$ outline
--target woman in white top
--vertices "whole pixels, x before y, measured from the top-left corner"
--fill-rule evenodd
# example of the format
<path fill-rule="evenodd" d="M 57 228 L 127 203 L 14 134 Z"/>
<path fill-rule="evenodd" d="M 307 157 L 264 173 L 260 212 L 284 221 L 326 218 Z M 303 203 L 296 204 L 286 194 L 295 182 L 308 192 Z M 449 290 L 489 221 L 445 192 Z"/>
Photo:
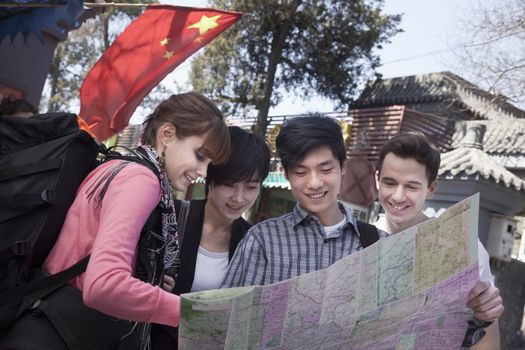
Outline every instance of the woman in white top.
<path fill-rule="evenodd" d="M 257 198 L 263 181 L 269 173 L 270 150 L 266 140 L 250 132 L 234 126 L 229 126 L 229 131 L 231 139 L 231 153 L 229 158 L 226 162 L 219 165 L 210 165 L 207 170 L 206 185 L 206 200 L 191 200 L 180 255 L 181 266 L 176 279 L 173 293 L 178 294 L 214 289 L 218 289 L 223 279 L 229 262 L 233 255 L 238 244 L 251 225 L 240 216 L 251 207 Z M 153 349 L 175 349 L 176 339 L 176 329 L 167 327 L 155 327 L 153 331 L 156 339 Z"/>

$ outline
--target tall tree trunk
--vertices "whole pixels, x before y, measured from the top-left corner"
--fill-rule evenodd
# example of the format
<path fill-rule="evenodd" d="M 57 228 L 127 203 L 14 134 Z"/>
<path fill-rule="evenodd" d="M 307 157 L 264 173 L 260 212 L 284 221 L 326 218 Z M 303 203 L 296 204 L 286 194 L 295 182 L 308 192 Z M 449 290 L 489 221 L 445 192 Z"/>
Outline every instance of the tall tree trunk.
<path fill-rule="evenodd" d="M 269 57 L 268 68 L 264 88 L 263 97 L 258 103 L 257 109 L 258 109 L 257 121 L 254 132 L 265 138 L 268 125 L 268 116 L 275 79 L 278 64 L 281 60 L 282 51 L 290 30 L 292 24 L 291 19 L 289 19 L 281 21 L 281 25 L 277 27 L 272 38 L 270 58 Z M 295 13 L 296 9 L 302 2 L 302 0 L 296 0 L 287 6 L 293 7 L 293 10 L 284 13 Z"/>
<path fill-rule="evenodd" d="M 264 88 L 263 96 L 258 105 L 258 109 L 257 122 L 255 128 L 255 132 L 265 138 L 268 125 L 268 115 L 271 102 L 271 98 L 276 74 L 277 67 L 280 61 L 283 47 L 290 27 L 289 25 L 285 25 L 272 39 L 272 46 Z"/>
<path fill-rule="evenodd" d="M 110 9 L 105 13 L 101 15 L 101 19 L 103 28 L 102 27 L 103 33 L 103 39 L 104 47 L 103 52 L 108 49 L 110 45 L 109 38 L 109 25 L 110 17 L 112 13 L 112 9 Z"/>
<path fill-rule="evenodd" d="M 56 99 L 60 93 L 59 89 L 60 69 L 60 63 L 62 62 L 64 54 L 63 44 L 59 43 L 56 48 L 51 64 L 48 75 L 50 83 L 50 92 L 49 97 L 47 103 L 47 112 L 57 112 L 59 107 L 59 103 L 57 103 Z"/>
<path fill-rule="evenodd" d="M 272 44 L 272 48 L 268 68 L 267 78 L 265 82 L 263 98 L 258 105 L 258 112 L 257 121 L 254 132 L 265 138 L 268 125 L 268 114 L 271 101 L 271 96 L 275 79 L 277 67 L 280 60 L 283 47 L 290 27 L 289 25 L 285 25 L 279 33 L 273 37 Z M 248 213 L 248 221 L 251 223 L 255 223 L 258 210 L 261 204 L 260 198 L 258 198 Z"/>
<path fill-rule="evenodd" d="M 287 21 L 281 21 L 282 24 L 274 34 L 272 39 L 270 59 L 269 58 L 267 78 L 265 82 L 263 97 L 258 106 L 258 110 L 257 121 L 254 132 L 265 139 L 268 125 L 268 115 L 271 102 L 271 98 L 278 64 L 281 60 L 282 51 L 291 27 L 291 22 L 289 18 Z M 258 199 L 249 211 L 248 216 L 250 222 L 254 223 L 261 204 L 261 198 Z M 297 0 L 292 2 L 291 6 L 294 8 L 294 12 L 302 2 L 302 0 Z"/>

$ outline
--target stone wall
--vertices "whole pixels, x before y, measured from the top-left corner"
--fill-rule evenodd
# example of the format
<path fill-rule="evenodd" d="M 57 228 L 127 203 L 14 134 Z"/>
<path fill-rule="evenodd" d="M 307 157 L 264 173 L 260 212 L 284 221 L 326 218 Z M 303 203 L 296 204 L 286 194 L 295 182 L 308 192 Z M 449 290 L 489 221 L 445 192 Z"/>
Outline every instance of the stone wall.
<path fill-rule="evenodd" d="M 505 262 L 500 260 L 490 259 L 491 270 L 495 277 L 495 282 L 500 291 L 505 309 L 499 320 L 501 341 L 501 349 L 516 350 L 522 350 L 521 341 L 517 335 L 521 328 L 525 326 L 523 323 L 525 302 L 525 263 L 513 258 L 510 262 Z"/>

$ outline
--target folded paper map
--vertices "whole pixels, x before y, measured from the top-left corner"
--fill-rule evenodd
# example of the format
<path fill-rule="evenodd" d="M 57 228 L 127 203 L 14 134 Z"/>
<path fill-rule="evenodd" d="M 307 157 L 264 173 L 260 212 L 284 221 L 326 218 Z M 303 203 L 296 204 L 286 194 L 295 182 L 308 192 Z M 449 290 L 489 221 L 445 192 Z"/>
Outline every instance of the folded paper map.
<path fill-rule="evenodd" d="M 467 329 L 467 322 L 473 315 L 466 305 L 468 293 L 478 280 L 477 235 L 479 195 L 475 195 L 447 209 L 441 216 L 379 241 L 365 249 L 339 260 L 328 268 L 270 285 L 226 289 L 184 294 L 181 299 L 181 317 L 179 331 L 179 349 L 357 349 L 361 350 L 392 349 L 459 349 Z"/>

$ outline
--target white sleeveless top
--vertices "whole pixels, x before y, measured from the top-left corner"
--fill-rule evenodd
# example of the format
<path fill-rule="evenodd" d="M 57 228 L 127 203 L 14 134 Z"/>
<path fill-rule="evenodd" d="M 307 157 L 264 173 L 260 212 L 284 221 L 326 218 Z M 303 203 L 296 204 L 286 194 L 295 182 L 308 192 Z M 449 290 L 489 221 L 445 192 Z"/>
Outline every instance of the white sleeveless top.
<path fill-rule="evenodd" d="M 201 246 L 199 246 L 196 263 L 193 283 L 190 291 L 195 292 L 214 289 L 218 289 L 224 278 L 229 262 L 229 252 L 223 252 L 219 253 L 215 252 L 211 252 L 205 249 Z"/>

